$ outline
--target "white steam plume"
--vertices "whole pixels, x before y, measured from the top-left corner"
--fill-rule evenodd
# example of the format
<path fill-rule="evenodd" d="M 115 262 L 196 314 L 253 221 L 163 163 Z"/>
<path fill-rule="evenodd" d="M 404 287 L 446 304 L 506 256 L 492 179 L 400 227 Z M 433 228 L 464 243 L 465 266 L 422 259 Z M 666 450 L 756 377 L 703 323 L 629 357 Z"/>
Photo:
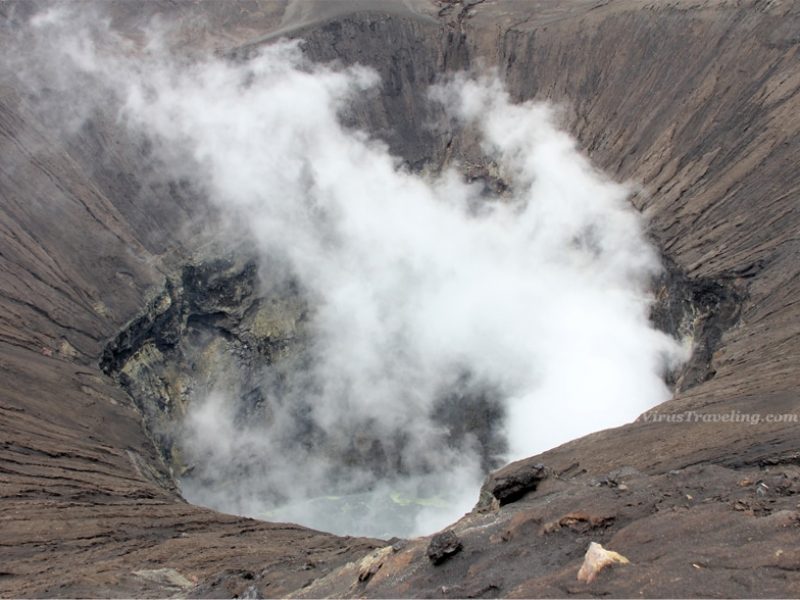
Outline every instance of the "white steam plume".
<path fill-rule="evenodd" d="M 213 58 L 188 65 L 156 53 L 97 54 L 91 45 L 64 44 L 77 67 L 97 75 L 118 92 L 128 122 L 164 143 L 188 150 L 212 200 L 245 222 L 264 256 L 285 258 L 314 305 L 310 371 L 297 375 L 274 401 L 269 422 L 237 425 L 232 390 L 198 400 L 189 412 L 186 446 L 203 461 L 203 477 L 186 484 L 186 497 L 224 510 L 291 520 L 344 533 L 377 535 L 427 533 L 450 522 L 474 504 L 482 474 L 480 443 L 468 435 L 455 442 L 438 413 L 450 389 L 466 386 L 460 401 L 483 390 L 498 401 L 508 460 L 528 456 L 587 433 L 626 422 L 670 396 L 661 376 L 667 366 L 682 358 L 679 345 L 650 325 L 648 283 L 659 268 L 655 252 L 644 239 L 641 220 L 626 200 L 630 190 L 595 171 L 567 135 L 555 126 L 552 109 L 543 103 L 512 104 L 498 79 L 459 77 L 432 90 L 431 100 L 442 103 L 452 118 L 479 131 L 487 157 L 496 162 L 510 187 L 504 196 L 486 198 L 480 186 L 466 184 L 453 169 L 428 178 L 406 170 L 385 146 L 365 133 L 344 128 L 338 115 L 356 96 L 378 85 L 378 76 L 368 68 L 316 65 L 305 59 L 297 42 L 280 42 L 242 63 Z M 398 468 L 379 477 L 363 465 L 343 470 L 336 448 L 376 440 Z M 355 524 L 312 498 L 365 492 Z M 425 500 L 411 523 L 392 520 L 398 503 L 435 496 L 445 502 Z M 301 445 L 297 405 L 323 443 Z M 274 512 L 269 492 L 279 490 L 288 504 Z"/>

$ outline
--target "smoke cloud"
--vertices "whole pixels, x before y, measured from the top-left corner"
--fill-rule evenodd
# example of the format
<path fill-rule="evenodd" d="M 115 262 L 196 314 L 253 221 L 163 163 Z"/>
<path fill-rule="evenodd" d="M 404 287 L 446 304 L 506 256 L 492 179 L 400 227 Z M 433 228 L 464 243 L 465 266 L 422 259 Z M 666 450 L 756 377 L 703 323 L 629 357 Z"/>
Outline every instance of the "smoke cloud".
<path fill-rule="evenodd" d="M 645 238 L 641 218 L 627 202 L 631 189 L 600 174 L 577 149 L 573 139 L 558 128 L 553 107 L 538 102 L 513 103 L 496 76 L 457 76 L 432 87 L 429 101 L 440 104 L 455 128 L 475 131 L 486 157 L 509 187 L 499 195 L 464 180 L 456 165 L 432 176 L 412 172 L 370 133 L 343 126 L 340 116 L 357 98 L 380 89 L 379 76 L 366 67 L 315 64 L 304 57 L 300 41 L 278 41 L 243 61 L 211 57 L 186 63 L 155 43 L 135 50 L 104 39 L 72 33 L 58 45 L 62 59 L 117 97 L 121 120 L 167 149 L 179 148 L 187 163 L 180 165 L 230 218 L 238 234 L 251 236 L 266 262 L 281 260 L 300 284 L 311 308 L 311 345 L 288 377 L 277 378 L 266 366 L 262 378 L 268 405 L 265 418 L 244 422 L 238 417 L 236 385 L 195 398 L 186 420 L 182 443 L 198 467 L 182 484 L 187 499 L 225 511 L 296 522 L 340 533 L 403 536 L 434 532 L 472 508 L 486 468 L 543 451 L 584 434 L 628 422 L 670 396 L 662 374 L 684 356 L 677 342 L 651 327 L 649 285 L 660 264 Z M 43 34 L 58 21 L 50 16 L 37 24 Z"/>

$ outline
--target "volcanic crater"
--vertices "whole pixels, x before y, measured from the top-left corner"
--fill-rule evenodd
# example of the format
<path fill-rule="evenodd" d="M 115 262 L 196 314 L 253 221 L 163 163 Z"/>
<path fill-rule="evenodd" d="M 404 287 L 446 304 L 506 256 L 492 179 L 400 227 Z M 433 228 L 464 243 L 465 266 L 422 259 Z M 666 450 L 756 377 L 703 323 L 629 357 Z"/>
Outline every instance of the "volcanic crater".
<path fill-rule="evenodd" d="M 789 417 L 798 415 L 800 170 L 796 169 L 800 136 L 800 9 L 791 1 L 642 2 L 631 0 L 442 1 L 210 2 L 201 3 L 109 2 L 98 5 L 114 30 L 133 40 L 154 15 L 175 24 L 171 43 L 188 56 L 209 50 L 238 62 L 285 36 L 305 39 L 303 50 L 313 61 L 369 65 L 382 80 L 341 117 L 384 141 L 410 172 L 436 172 L 458 161 L 465 176 L 497 194 L 506 187 L 469 132 L 438 130 L 426 90 L 441 74 L 494 67 L 515 101 L 546 100 L 559 105 L 562 124 L 592 161 L 612 177 L 642 185 L 630 201 L 648 219 L 647 235 L 660 253 L 664 271 L 653 282 L 652 324 L 693 347 L 690 359 L 666 376 L 674 397 L 634 422 L 579 439 L 503 467 L 502 413 L 493 390 L 467 374 L 439 399 L 438 419 L 451 430 L 455 446 L 470 435 L 478 439 L 486 478 L 473 510 L 447 528 L 454 538 L 379 539 L 326 533 L 297 525 L 235 516 L 187 503 L 179 487 L 203 482 L 202 457 L 188 456 L 178 434 L 193 395 L 222 386 L 235 390 L 237 420 L 265 418 L 265 396 L 308 364 L 309 324 L 314 308 L 300 282 L 247 247 L 222 247 L 209 231 L 219 216 L 180 178 L 164 184 L 150 147 L 101 109 L 65 134 L 56 128 L 10 62 L 0 83 L 0 256 L 1 482 L 0 594 L 10 597 L 233 597 L 390 597 L 691 596 L 710 593 L 734 597 L 790 596 L 800 593 L 799 560 L 800 428 Z M 380 475 L 398 468 L 387 441 L 369 436 L 346 448 L 326 446 L 326 438 L 303 419 L 301 405 L 292 443 L 327 448 L 345 468 L 356 464 Z M 50 2 L 8 2 L 0 7 L 0 37 L 12 46 Z M 606 570 L 590 583 L 575 578 L 591 540 L 621 553 L 631 561 Z M 760 415 L 757 423 L 701 417 L 705 415 Z M 682 423 L 652 415 L 686 415 Z M 430 547 L 452 548 L 431 558 Z"/>

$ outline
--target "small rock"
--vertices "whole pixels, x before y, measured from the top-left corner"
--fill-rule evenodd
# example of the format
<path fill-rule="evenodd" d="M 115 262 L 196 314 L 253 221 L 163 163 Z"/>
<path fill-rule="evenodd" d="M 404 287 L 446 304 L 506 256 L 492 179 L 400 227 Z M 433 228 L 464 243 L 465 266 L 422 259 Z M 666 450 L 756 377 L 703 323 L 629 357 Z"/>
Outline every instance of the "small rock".
<path fill-rule="evenodd" d="M 463 544 L 456 534 L 449 530 L 433 536 L 427 550 L 428 558 L 436 565 L 440 564 L 462 550 Z"/>
<path fill-rule="evenodd" d="M 358 581 L 363 583 L 367 581 L 380 570 L 386 559 L 393 551 L 391 546 L 387 546 L 374 551 L 361 560 L 358 566 Z"/>
<path fill-rule="evenodd" d="M 133 574 L 143 579 L 163 586 L 179 588 L 185 590 L 193 587 L 194 583 L 179 572 L 172 568 L 161 568 L 157 569 L 147 569 L 134 571 Z"/>
<path fill-rule="evenodd" d="M 405 548 L 408 544 L 408 539 L 403 539 L 394 538 L 389 540 L 393 552 L 398 552 Z M 392 540 L 397 539 L 397 542 Z"/>
<path fill-rule="evenodd" d="M 523 461 L 519 463 L 514 463 L 488 476 L 481 489 L 480 498 L 477 508 L 484 511 L 491 510 L 493 506 L 500 506 L 517 501 L 528 493 L 536 490 L 539 483 L 547 477 L 547 471 L 543 464 L 527 464 Z"/>
<path fill-rule="evenodd" d="M 243 591 L 240 597 L 243 600 L 260 600 L 264 598 L 264 597 L 259 590 L 255 585 L 251 585 Z"/>
<path fill-rule="evenodd" d="M 591 583 L 596 577 L 598 573 L 606 567 L 615 563 L 622 564 L 628 564 L 630 560 L 616 552 L 607 550 L 599 544 L 595 542 L 591 542 L 584 558 L 584 561 L 577 575 L 577 579 L 582 582 Z"/>
<path fill-rule="evenodd" d="M 574 511 L 565 515 L 558 520 L 547 523 L 541 528 L 540 533 L 544 535 L 558 531 L 563 527 L 567 527 L 578 532 L 585 532 L 591 529 L 602 527 L 603 528 L 607 527 L 612 524 L 615 519 L 614 515 L 594 515 L 581 511 Z"/>

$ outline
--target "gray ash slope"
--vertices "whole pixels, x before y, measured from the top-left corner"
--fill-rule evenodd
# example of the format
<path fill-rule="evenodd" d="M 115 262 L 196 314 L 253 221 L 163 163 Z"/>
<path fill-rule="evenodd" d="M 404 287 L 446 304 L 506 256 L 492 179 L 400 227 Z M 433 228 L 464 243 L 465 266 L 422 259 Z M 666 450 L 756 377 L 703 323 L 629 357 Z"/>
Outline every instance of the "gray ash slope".
<path fill-rule="evenodd" d="M 432 596 L 696 595 L 710 591 L 727 596 L 790 596 L 800 592 L 797 500 L 799 431 L 796 424 L 763 422 L 745 427 L 709 421 L 685 425 L 645 420 L 583 438 L 504 469 L 505 476 L 535 482 L 538 487 L 493 511 L 477 511 L 453 526 L 464 548 L 438 567 L 425 557 L 426 539 L 383 553 L 364 577 L 352 565 L 383 542 L 336 537 L 295 526 L 255 522 L 191 506 L 180 499 L 132 401 L 98 367 L 104 347 L 141 311 L 192 254 L 193 237 L 175 238 L 195 207 L 175 190 L 142 190 L 124 173 L 142 174 L 147 168 L 136 145 L 116 144 L 109 124 L 77 131 L 71 140 L 57 140 L 6 78 L 0 90 L 0 141 L 2 145 L 0 281 L 0 366 L 3 372 L 0 514 L 5 518 L 0 591 L 5 596 L 100 596 L 229 595 L 258 592 L 263 595 Z M 239 17 L 231 17 L 224 2 L 203 4 L 210 28 L 192 23 L 189 5 L 147 5 L 185 18 L 185 42 L 243 53 L 278 29 L 303 35 L 312 57 L 373 64 L 383 76 L 385 93 L 349 117 L 388 137 L 387 142 L 412 165 L 473 156 L 469 144 L 439 139 L 425 130 L 424 88 L 442 71 L 484 63 L 497 66 L 516 99 L 545 98 L 565 103 L 565 123 L 596 163 L 617 177 L 639 180 L 647 191 L 634 200 L 650 219 L 652 237 L 684 278 L 729 290 L 738 307 L 734 327 L 719 331 L 694 381 L 658 410 L 664 413 L 795 413 L 799 372 L 798 147 L 800 14 L 792 2 L 486 2 L 472 6 L 416 3 L 385 12 L 356 3 L 293 25 L 282 3 L 242 3 Z M 604 572 L 593 584 L 578 584 L 574 576 L 590 539 L 627 555 L 633 564 Z M 119 27 L 135 27 L 138 17 L 127 3 L 110 4 Z M 19 18 L 22 4 L 0 6 L 4 20 Z M 524 475 L 543 462 L 549 475 L 542 481 Z M 172 191 L 179 201 L 162 202 Z M 756 493 L 761 480 L 769 492 Z"/>

